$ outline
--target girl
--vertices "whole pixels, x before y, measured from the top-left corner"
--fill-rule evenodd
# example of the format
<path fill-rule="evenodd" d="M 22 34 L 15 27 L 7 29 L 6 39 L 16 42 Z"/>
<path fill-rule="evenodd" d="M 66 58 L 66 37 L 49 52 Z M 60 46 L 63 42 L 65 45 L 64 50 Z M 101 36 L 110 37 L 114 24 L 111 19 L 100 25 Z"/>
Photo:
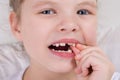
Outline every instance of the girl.
<path fill-rule="evenodd" d="M 10 5 L 13 9 L 10 14 L 10 22 L 12 31 L 15 36 L 19 41 L 23 43 L 24 46 L 26 51 L 30 58 L 30 64 L 25 70 L 20 80 L 109 80 L 115 77 L 116 78 L 116 72 L 114 75 L 114 67 L 102 50 L 97 45 L 96 39 L 97 23 L 97 4 L 96 0 L 63 0 L 65 1 L 57 0 L 10 0 Z"/>

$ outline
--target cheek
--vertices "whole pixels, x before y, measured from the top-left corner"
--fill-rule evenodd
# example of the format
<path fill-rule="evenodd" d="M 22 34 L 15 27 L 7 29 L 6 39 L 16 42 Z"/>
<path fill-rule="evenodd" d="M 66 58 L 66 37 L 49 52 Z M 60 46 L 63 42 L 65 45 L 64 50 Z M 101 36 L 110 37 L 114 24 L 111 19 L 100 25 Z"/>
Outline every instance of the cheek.
<path fill-rule="evenodd" d="M 49 33 L 49 28 L 47 28 L 46 29 L 47 25 L 44 25 L 39 22 L 39 23 L 36 21 L 30 21 L 28 22 L 25 23 L 25 22 L 21 25 L 24 25 L 22 27 L 22 31 L 21 29 L 22 33 L 22 39 L 26 49 L 29 54 L 32 58 L 37 58 L 35 59 L 41 58 L 42 59 L 41 55 L 45 55 L 42 53 L 45 53 L 46 49 L 45 51 L 46 47 L 45 49 L 46 45 L 47 37 L 50 35 L 46 33 Z"/>
<path fill-rule="evenodd" d="M 96 45 L 97 43 L 97 21 L 95 24 L 95 21 L 90 22 L 89 20 L 90 23 L 85 24 L 83 30 L 83 31 L 85 42 L 87 45 Z"/>
<path fill-rule="evenodd" d="M 86 30 L 86 32 L 84 32 L 85 43 L 88 45 L 96 45 L 97 44 L 96 42 L 97 40 L 96 39 L 97 33 L 96 35 L 96 30 L 92 29 L 87 30 L 89 31 Z"/>
<path fill-rule="evenodd" d="M 34 41 L 40 40 L 40 41 L 44 39 L 48 36 L 50 31 L 50 26 L 49 28 L 50 25 L 49 24 L 45 24 L 45 22 L 43 21 L 38 20 L 34 19 L 30 19 L 29 21 L 23 23 L 24 27 L 23 25 L 22 31 L 24 38 L 29 38 L 31 40 L 36 40 Z"/>
<path fill-rule="evenodd" d="M 39 40 L 40 38 L 42 39 L 44 38 L 41 38 L 42 36 L 43 33 L 41 29 L 39 29 L 36 25 L 35 27 L 32 23 L 31 25 L 27 24 L 29 25 L 24 25 L 22 29 L 23 42 L 24 40 L 29 41 L 34 41 L 32 42 Z"/>
<path fill-rule="evenodd" d="M 49 37 L 51 32 L 54 32 L 52 30 L 54 29 L 51 27 L 55 26 L 50 23 L 52 22 L 47 22 L 43 20 L 37 19 L 31 18 L 33 19 L 29 19 L 25 20 L 24 18 L 25 21 L 21 24 L 23 25 L 22 28 L 22 33 L 23 41 L 26 46 L 27 49 L 28 47 L 28 51 L 35 53 L 33 52 L 36 51 L 38 52 L 36 53 L 40 52 L 39 53 L 44 51 L 45 47 L 46 47 L 47 41 Z M 44 50 L 42 51 L 38 50 L 40 49 Z M 46 23 L 48 24 L 45 24 Z"/>

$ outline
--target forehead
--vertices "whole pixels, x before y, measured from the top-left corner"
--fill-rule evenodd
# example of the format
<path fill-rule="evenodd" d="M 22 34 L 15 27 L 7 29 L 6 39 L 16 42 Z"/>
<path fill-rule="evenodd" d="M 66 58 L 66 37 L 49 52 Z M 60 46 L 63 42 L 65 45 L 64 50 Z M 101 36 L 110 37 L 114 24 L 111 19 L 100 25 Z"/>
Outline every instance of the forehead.
<path fill-rule="evenodd" d="M 92 2 L 96 2 L 96 0 L 26 0 L 28 1 L 39 2 L 39 1 L 44 2 L 45 1 L 58 2 L 64 2 L 62 3 L 69 2 L 74 2 L 72 3 L 79 2 L 85 2 L 83 1 L 87 2 L 86 1 Z"/>
<path fill-rule="evenodd" d="M 30 3 L 34 6 L 36 6 L 40 4 L 54 4 L 58 5 L 59 4 L 63 5 L 70 4 L 87 4 L 85 5 L 89 4 L 87 5 L 92 5 L 96 6 L 97 2 L 96 0 L 25 0 L 25 3 Z"/>

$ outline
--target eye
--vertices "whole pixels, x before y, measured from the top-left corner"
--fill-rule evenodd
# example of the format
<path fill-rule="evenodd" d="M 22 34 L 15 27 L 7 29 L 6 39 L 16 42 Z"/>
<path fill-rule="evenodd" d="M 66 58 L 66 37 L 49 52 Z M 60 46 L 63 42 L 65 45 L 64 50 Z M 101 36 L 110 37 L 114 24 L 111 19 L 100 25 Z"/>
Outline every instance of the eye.
<path fill-rule="evenodd" d="M 56 14 L 55 10 L 49 9 L 45 10 L 42 11 L 38 13 L 46 15 Z"/>
<path fill-rule="evenodd" d="M 80 9 L 82 10 L 78 10 L 77 13 L 79 15 L 89 15 L 91 13 L 89 11 L 85 9 Z"/>

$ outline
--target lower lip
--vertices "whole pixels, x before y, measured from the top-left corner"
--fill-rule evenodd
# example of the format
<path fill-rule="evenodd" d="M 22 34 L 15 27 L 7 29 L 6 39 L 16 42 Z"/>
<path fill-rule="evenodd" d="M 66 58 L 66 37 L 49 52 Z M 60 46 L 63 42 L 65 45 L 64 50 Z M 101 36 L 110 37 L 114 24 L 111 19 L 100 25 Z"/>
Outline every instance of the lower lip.
<path fill-rule="evenodd" d="M 75 54 L 73 53 L 61 52 L 59 52 L 53 51 L 49 49 L 52 53 L 53 54 L 60 57 L 65 58 L 74 58 Z"/>

